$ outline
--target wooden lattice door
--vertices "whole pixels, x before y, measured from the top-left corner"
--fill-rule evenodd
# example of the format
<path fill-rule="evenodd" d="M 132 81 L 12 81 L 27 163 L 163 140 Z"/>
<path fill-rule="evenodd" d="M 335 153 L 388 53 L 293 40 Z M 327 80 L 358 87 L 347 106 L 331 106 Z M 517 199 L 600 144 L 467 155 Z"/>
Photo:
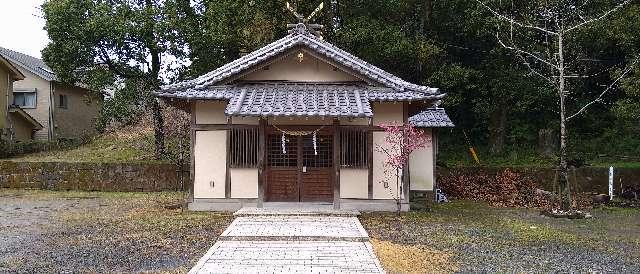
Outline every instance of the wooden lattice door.
<path fill-rule="evenodd" d="M 318 135 L 316 139 L 316 148 L 314 149 L 312 136 L 306 136 L 302 138 L 303 146 L 303 163 L 301 189 L 301 201 L 306 202 L 331 202 L 333 199 L 332 176 L 333 168 L 333 149 L 332 136 L 328 135 Z"/>
<path fill-rule="evenodd" d="M 283 151 L 282 144 L 282 140 L 280 135 L 268 135 L 267 144 L 266 190 L 266 201 L 277 202 L 299 202 L 299 189 L 298 185 L 299 169 L 299 159 L 298 141 L 297 137 L 286 137 L 285 146 L 285 151 Z"/>
<path fill-rule="evenodd" d="M 282 135 L 272 134 L 267 136 L 267 155 L 265 200 L 271 202 L 331 202 L 333 198 L 332 179 L 333 162 L 333 146 L 331 134 L 318 134 L 316 140 L 316 146 L 314 150 L 313 136 L 285 136 L 285 147 L 283 152 L 282 143 Z"/>

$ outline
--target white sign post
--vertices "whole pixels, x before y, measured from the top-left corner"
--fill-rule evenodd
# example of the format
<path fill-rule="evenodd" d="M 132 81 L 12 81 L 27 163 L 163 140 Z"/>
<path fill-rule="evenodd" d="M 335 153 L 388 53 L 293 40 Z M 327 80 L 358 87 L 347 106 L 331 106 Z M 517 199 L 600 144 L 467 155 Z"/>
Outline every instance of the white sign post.
<path fill-rule="evenodd" d="M 614 181 L 614 169 L 615 168 L 611 167 L 609 169 L 609 194 L 610 200 L 612 200 L 614 195 L 613 190 L 614 192 L 614 185 L 613 187 Z"/>

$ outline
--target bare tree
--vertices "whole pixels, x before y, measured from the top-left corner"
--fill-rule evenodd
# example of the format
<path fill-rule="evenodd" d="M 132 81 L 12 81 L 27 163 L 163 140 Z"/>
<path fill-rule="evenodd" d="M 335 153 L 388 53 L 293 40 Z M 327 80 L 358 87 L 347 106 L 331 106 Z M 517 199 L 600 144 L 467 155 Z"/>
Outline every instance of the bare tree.
<path fill-rule="evenodd" d="M 636 57 L 620 67 L 613 82 L 608 85 L 598 96 L 586 104 L 572 108 L 578 110 L 574 113 L 569 115 L 567 103 L 572 94 L 567 86 L 569 79 L 582 79 L 590 76 L 578 73 L 576 64 L 586 59 L 579 51 L 575 42 L 567 43 L 576 32 L 588 28 L 592 25 L 607 20 L 614 14 L 629 4 L 632 0 L 613 0 L 606 4 L 600 1 L 578 0 L 561 0 L 539 1 L 533 7 L 529 6 L 524 13 L 516 14 L 516 5 L 526 4 L 519 1 L 514 2 L 500 1 L 503 6 L 494 6 L 482 0 L 475 0 L 480 6 L 491 13 L 498 22 L 498 31 L 495 35 L 499 44 L 516 55 L 531 73 L 545 80 L 557 93 L 559 103 L 560 139 L 559 185 L 561 190 L 560 195 L 563 209 L 567 210 L 571 208 L 571 194 L 568 182 L 568 122 L 584 113 L 591 106 L 600 102 L 617 87 L 618 83 L 631 72 L 640 61 L 640 57 Z M 505 7 L 510 12 L 503 12 L 505 3 L 510 6 Z"/>

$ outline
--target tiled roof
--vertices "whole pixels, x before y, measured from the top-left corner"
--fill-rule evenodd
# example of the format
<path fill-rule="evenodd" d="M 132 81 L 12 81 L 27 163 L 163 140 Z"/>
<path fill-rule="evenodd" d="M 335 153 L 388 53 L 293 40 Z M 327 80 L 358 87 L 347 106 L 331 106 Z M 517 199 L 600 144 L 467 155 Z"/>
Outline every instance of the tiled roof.
<path fill-rule="evenodd" d="M 372 113 L 370 105 L 370 101 L 404 101 L 435 100 L 443 98 L 444 94 L 431 95 L 418 92 L 396 92 L 389 88 L 380 88 L 357 84 L 333 83 L 286 83 L 267 82 L 263 83 L 243 83 L 231 85 L 210 87 L 206 89 L 189 89 L 170 92 L 157 92 L 159 97 L 193 100 L 229 100 L 225 113 L 230 116 L 288 116 L 371 117 Z"/>
<path fill-rule="evenodd" d="M 416 127 L 453 127 L 455 126 L 448 116 L 443 108 L 430 108 L 413 116 L 409 117 L 409 123 Z"/>
<path fill-rule="evenodd" d="M 169 91 L 161 90 L 155 94 L 160 97 L 193 100 L 230 100 L 240 93 L 240 87 L 247 86 L 251 86 L 255 88 L 270 89 L 279 88 L 286 89 L 292 86 L 300 87 L 309 86 L 315 89 L 325 88 L 340 87 L 351 90 L 356 89 L 361 92 L 361 96 L 369 101 L 407 101 L 436 100 L 444 98 L 445 94 L 434 94 L 419 92 L 397 92 L 390 88 L 382 88 L 359 84 L 310 82 L 300 82 L 296 83 L 290 82 L 267 82 L 263 83 L 243 83 L 231 85 L 213 86 L 202 89 L 190 88 L 179 90 Z M 298 90 L 302 92 L 310 89 L 304 88 Z"/>
<path fill-rule="evenodd" d="M 0 47 L 0 55 L 1 55 L 11 62 L 39 76 L 48 81 L 56 81 L 57 78 L 52 69 L 48 66 L 40 59 L 21 53 L 8 49 Z"/>
<path fill-rule="evenodd" d="M 359 86 L 332 84 L 247 84 L 233 87 L 233 91 L 236 95 L 230 101 L 224 113 L 229 116 L 249 116 L 272 117 L 282 116 L 295 117 L 372 117 L 373 115 L 369 101 L 366 96 L 367 88 Z"/>
<path fill-rule="evenodd" d="M 295 31 L 281 39 L 242 57 L 213 71 L 194 79 L 170 85 L 163 86 L 161 93 L 168 93 L 181 90 L 194 89 L 201 90 L 206 89 L 211 86 L 219 85 L 222 81 L 240 73 L 254 66 L 288 50 L 298 46 L 303 46 L 363 75 L 385 87 L 390 88 L 398 92 L 418 92 L 432 95 L 439 94 L 438 89 L 413 84 L 403 80 L 373 65 L 368 63 L 349 53 L 325 41 L 320 39 L 309 32 L 303 24 L 295 28 Z"/>

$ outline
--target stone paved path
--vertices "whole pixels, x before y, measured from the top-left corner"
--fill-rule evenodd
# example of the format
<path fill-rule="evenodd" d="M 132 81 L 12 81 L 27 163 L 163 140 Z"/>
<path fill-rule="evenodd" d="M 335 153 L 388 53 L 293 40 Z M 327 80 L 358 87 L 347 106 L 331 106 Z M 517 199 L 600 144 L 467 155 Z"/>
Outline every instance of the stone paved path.
<path fill-rule="evenodd" d="M 200 260 L 190 273 L 334 273 L 384 273 L 371 245 L 368 241 L 368 235 L 356 217 L 339 213 L 340 217 L 328 216 L 326 211 L 316 215 L 308 212 L 304 215 L 283 213 L 275 215 L 272 211 L 264 215 L 239 215 L 234 221 L 221 236 L 219 240 Z"/>

